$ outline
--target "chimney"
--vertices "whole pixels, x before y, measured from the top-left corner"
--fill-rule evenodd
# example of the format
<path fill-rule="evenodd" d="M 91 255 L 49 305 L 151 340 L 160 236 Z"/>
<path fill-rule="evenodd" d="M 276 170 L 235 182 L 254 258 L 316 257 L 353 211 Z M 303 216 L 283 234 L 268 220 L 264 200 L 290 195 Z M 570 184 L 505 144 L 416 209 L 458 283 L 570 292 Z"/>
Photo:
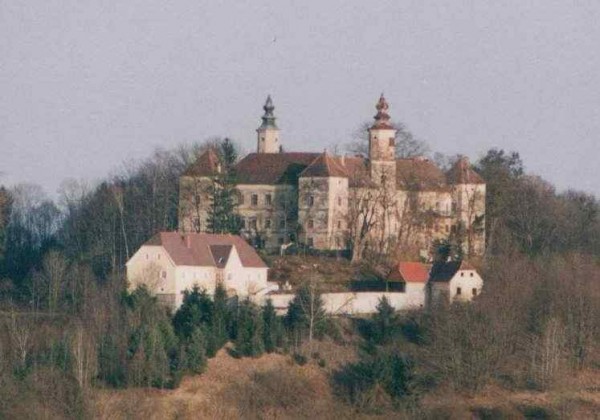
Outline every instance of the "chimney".
<path fill-rule="evenodd" d="M 188 233 L 185 237 L 185 242 L 186 246 L 188 249 L 191 248 L 191 235 L 189 234 Z"/>
<path fill-rule="evenodd" d="M 341 163 L 344 167 L 345 166 L 345 154 L 341 156 Z"/>

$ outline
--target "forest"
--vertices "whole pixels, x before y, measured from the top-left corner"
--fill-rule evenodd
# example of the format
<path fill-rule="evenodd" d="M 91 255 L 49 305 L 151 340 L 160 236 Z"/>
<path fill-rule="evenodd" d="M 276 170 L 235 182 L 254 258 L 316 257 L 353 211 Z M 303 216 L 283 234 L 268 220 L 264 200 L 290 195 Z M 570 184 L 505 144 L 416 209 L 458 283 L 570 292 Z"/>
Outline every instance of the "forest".
<path fill-rule="evenodd" d="M 154 232 L 177 229 L 179 177 L 207 143 L 170 150 L 157 150 L 149 159 L 125 166 L 120 172 L 94 185 L 72 180 L 64 183 L 56 201 L 49 198 L 36 185 L 18 185 L 0 190 L 0 418 L 94 418 L 94 397 L 99 389 L 155 388 L 175 390 L 186 376 L 203 374 L 208 362 L 223 348 L 240 363 L 267 353 L 283 354 L 299 366 L 314 364 L 325 372 L 336 405 L 330 410 L 342 410 L 358 417 L 395 414 L 409 418 L 443 418 L 447 414 L 431 411 L 424 402 L 427 396 L 443 390 L 474 395 L 492 385 L 513 392 L 526 389 L 537 393 L 559 388 L 568 378 L 592 376 L 598 385 L 600 367 L 600 204 L 595 196 L 573 190 L 561 192 L 539 177 L 528 173 L 518 153 L 491 149 L 472 165 L 487 182 L 486 213 L 487 249 L 479 268 L 485 281 L 484 292 L 471 304 L 440 305 L 432 310 L 399 313 L 382 299 L 375 316 L 357 319 L 340 319 L 325 316 L 316 279 L 294 279 L 301 286 L 286 315 L 277 316 L 271 304 L 260 309 L 248 301 L 231 301 L 220 288 L 213 297 L 198 289 L 189 291 L 177 313 L 168 312 L 143 288 L 128 293 L 124 273 L 125 262 Z M 351 360 L 341 363 L 312 351 L 315 342 L 327 341 L 352 354 Z M 573 405 L 539 408 L 541 415 L 572 417 Z M 254 406 L 248 417 L 264 418 L 272 407 Z M 310 400 L 297 403 L 310 416 Z"/>

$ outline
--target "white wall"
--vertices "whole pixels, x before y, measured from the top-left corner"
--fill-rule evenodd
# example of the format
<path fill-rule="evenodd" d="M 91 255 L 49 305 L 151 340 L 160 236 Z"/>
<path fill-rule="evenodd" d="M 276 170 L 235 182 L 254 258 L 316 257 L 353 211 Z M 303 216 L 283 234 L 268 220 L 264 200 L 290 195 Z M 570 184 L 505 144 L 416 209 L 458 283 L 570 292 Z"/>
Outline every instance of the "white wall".
<path fill-rule="evenodd" d="M 480 294 L 483 286 L 483 281 L 479 275 L 475 270 L 459 270 L 449 282 L 449 296 L 451 300 L 455 300 L 468 301 L 472 300 L 475 296 Z M 459 296 L 457 293 L 459 287 L 462 293 Z M 476 289 L 476 293 L 473 295 L 473 289 Z"/>
<path fill-rule="evenodd" d="M 342 315 L 371 314 L 377 312 L 377 306 L 381 298 L 385 296 L 394 309 L 399 310 L 416 309 L 424 306 L 425 300 L 425 291 L 424 287 L 420 285 L 409 291 L 409 286 L 406 293 L 396 292 L 369 292 L 325 293 L 321 295 L 324 305 L 325 311 L 329 314 Z M 294 298 L 294 294 L 270 294 L 272 295 L 261 296 L 254 299 L 255 303 L 263 305 L 270 298 L 279 314 L 285 314 L 290 301 Z"/>

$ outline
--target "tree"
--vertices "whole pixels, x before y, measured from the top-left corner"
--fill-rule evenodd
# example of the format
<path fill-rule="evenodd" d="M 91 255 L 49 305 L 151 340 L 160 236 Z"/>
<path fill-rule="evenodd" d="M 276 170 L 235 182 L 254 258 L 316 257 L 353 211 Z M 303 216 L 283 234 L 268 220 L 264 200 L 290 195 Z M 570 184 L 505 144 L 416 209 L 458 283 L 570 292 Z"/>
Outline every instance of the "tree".
<path fill-rule="evenodd" d="M 314 282 L 309 282 L 303 284 L 297 291 L 293 299 L 289 304 L 287 313 L 285 319 L 285 323 L 288 328 L 295 336 L 297 343 L 301 338 L 302 334 L 306 331 L 308 332 L 308 339 L 311 343 L 315 335 L 320 335 L 324 326 L 324 321 L 327 319 L 321 296 Z"/>
<path fill-rule="evenodd" d="M 235 170 L 235 163 L 237 162 L 238 154 L 234 145 L 229 138 L 225 138 L 223 142 L 219 145 L 218 152 L 220 164 L 220 171 L 213 176 L 208 192 L 210 203 L 208 215 L 208 229 L 213 233 L 227 233 L 238 234 L 241 228 L 241 219 L 237 213 L 237 198 L 238 194 L 236 188 L 237 178 Z"/>
<path fill-rule="evenodd" d="M 380 300 L 376 308 L 377 310 L 372 319 L 373 323 L 373 338 L 376 344 L 384 345 L 389 343 L 392 339 L 395 333 L 396 321 L 397 321 L 394 308 L 390 304 L 387 297 L 383 296 Z"/>
<path fill-rule="evenodd" d="M 264 351 L 263 338 L 263 320 L 259 308 L 248 299 L 246 299 L 239 304 L 238 321 L 238 328 L 237 337 L 235 341 L 235 350 L 238 355 L 254 357 L 261 355 Z"/>
<path fill-rule="evenodd" d="M 271 299 L 268 299 L 262 309 L 263 327 L 263 338 L 264 348 L 267 353 L 271 353 L 276 349 L 280 330 L 280 324 L 276 314 L 275 308 Z"/>
<path fill-rule="evenodd" d="M 189 339 L 195 328 L 203 325 L 209 328 L 213 318 L 214 305 L 212 301 L 205 290 L 200 290 L 196 284 L 191 291 L 188 290 L 184 291 L 184 296 L 182 304 L 173 317 L 173 324 L 176 334 L 180 337 Z"/>
<path fill-rule="evenodd" d="M 226 344 L 228 338 L 227 327 L 228 316 L 227 299 L 226 291 L 223 284 L 219 283 L 216 287 L 213 299 L 213 314 L 211 320 L 208 344 L 208 354 L 213 355 Z"/>

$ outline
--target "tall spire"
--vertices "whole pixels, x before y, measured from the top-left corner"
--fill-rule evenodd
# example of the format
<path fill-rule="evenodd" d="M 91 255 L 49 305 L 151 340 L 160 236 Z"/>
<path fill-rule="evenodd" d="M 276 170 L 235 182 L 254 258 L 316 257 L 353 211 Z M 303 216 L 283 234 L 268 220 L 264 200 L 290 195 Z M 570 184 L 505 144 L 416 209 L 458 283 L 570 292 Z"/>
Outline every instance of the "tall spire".
<path fill-rule="evenodd" d="M 377 104 L 376 105 L 377 113 L 374 117 L 375 121 L 371 128 L 390 129 L 394 128 L 390 121 L 390 117 L 387 111 L 389 106 L 385 98 L 383 93 L 382 93 Z"/>
<path fill-rule="evenodd" d="M 276 119 L 273 112 L 275 108 L 272 100 L 269 94 L 263 107 L 265 112 L 262 118 L 262 124 L 260 128 L 277 128 L 275 121 Z"/>

